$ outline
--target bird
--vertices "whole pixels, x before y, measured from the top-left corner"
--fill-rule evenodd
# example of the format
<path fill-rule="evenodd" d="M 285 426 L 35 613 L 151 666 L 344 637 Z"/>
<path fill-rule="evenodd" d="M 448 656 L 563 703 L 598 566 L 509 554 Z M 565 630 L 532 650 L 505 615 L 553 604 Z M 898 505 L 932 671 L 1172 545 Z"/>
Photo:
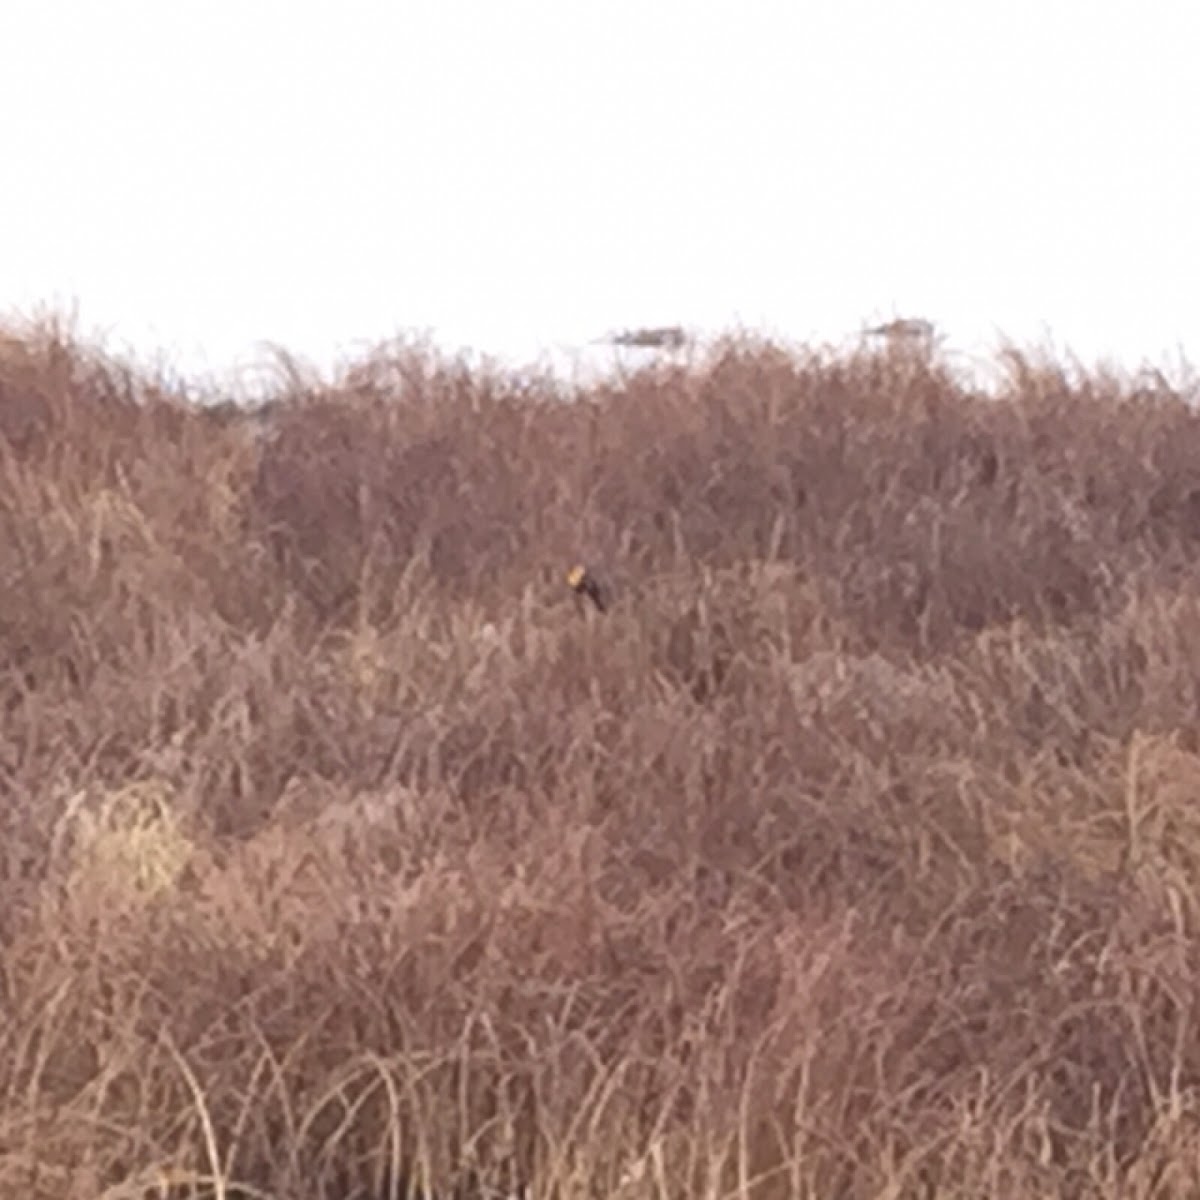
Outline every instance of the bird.
<path fill-rule="evenodd" d="M 899 318 L 863 331 L 868 336 L 882 337 L 892 340 L 927 340 L 933 337 L 934 329 L 932 323 L 922 318 Z"/>
<path fill-rule="evenodd" d="M 588 597 L 600 612 L 606 612 L 608 607 L 608 601 L 605 589 L 600 583 L 594 574 L 585 566 L 581 564 L 576 564 L 567 572 L 566 580 L 570 588 L 578 594 Z"/>
<path fill-rule="evenodd" d="M 684 346 L 688 339 L 685 330 L 679 326 L 664 326 L 633 329 L 607 335 L 599 341 L 616 346 L 644 349 L 678 349 Z"/>

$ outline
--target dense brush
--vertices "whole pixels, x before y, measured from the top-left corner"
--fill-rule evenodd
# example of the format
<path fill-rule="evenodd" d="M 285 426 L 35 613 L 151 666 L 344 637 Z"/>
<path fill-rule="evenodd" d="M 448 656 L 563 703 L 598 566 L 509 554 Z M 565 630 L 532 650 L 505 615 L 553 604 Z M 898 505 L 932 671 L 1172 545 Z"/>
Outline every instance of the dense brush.
<path fill-rule="evenodd" d="M 1200 419 L 1189 395 L 1009 353 L 999 395 L 977 394 L 929 350 L 891 346 L 831 357 L 737 338 L 569 397 L 557 383 L 471 370 L 419 348 L 384 346 L 330 380 L 288 373 L 258 414 L 203 404 L 48 327 L 0 336 L 0 1196 L 9 1197 L 667 1197 L 1193 1196 L 1200 1140 L 1200 1046 L 1193 1003 L 1200 964 L 1200 637 Z"/>

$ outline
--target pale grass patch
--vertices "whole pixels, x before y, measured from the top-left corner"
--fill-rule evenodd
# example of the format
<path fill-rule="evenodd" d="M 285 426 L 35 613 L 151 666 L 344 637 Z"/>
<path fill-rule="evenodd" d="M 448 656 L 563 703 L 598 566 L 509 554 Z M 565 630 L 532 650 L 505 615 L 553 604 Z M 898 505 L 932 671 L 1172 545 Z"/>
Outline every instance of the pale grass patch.
<path fill-rule="evenodd" d="M 165 780 L 149 779 L 101 793 L 82 791 L 70 798 L 55 830 L 51 855 L 56 877 L 65 899 L 79 909 L 99 902 L 100 907 L 134 908 L 173 891 L 197 849 L 178 808 L 173 786 Z"/>

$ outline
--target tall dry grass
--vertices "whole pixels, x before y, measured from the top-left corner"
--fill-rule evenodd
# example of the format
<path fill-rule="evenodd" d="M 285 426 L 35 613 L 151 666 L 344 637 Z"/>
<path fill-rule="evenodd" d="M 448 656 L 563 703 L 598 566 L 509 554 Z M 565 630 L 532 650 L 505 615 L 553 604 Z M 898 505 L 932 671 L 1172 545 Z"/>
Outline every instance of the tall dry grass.
<path fill-rule="evenodd" d="M 893 350 L 828 357 L 732 338 L 694 362 L 636 373 L 564 401 L 555 385 L 485 373 L 410 347 L 384 347 L 328 381 L 285 370 L 262 421 L 202 405 L 46 326 L 0 337 L 0 1195 L 7 1197 L 564 1197 L 1184 1197 L 1200 1177 L 1200 1048 L 1196 1020 L 1200 859 L 1200 417 L 1185 396 L 1011 352 L 1005 394 L 984 399 L 928 354 Z M 562 574 L 581 553 L 610 577 L 616 602 L 604 616 L 576 603 Z"/>

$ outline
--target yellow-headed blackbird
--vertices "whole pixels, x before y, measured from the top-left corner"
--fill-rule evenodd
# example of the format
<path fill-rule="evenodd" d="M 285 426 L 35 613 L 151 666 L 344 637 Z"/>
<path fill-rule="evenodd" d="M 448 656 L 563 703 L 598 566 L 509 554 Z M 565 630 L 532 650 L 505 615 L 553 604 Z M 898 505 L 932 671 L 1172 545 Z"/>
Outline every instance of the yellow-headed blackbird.
<path fill-rule="evenodd" d="M 605 612 L 607 608 L 607 598 L 604 589 L 593 574 L 584 565 L 575 565 L 567 572 L 567 584 L 577 593 L 589 597 L 600 612 Z"/>

